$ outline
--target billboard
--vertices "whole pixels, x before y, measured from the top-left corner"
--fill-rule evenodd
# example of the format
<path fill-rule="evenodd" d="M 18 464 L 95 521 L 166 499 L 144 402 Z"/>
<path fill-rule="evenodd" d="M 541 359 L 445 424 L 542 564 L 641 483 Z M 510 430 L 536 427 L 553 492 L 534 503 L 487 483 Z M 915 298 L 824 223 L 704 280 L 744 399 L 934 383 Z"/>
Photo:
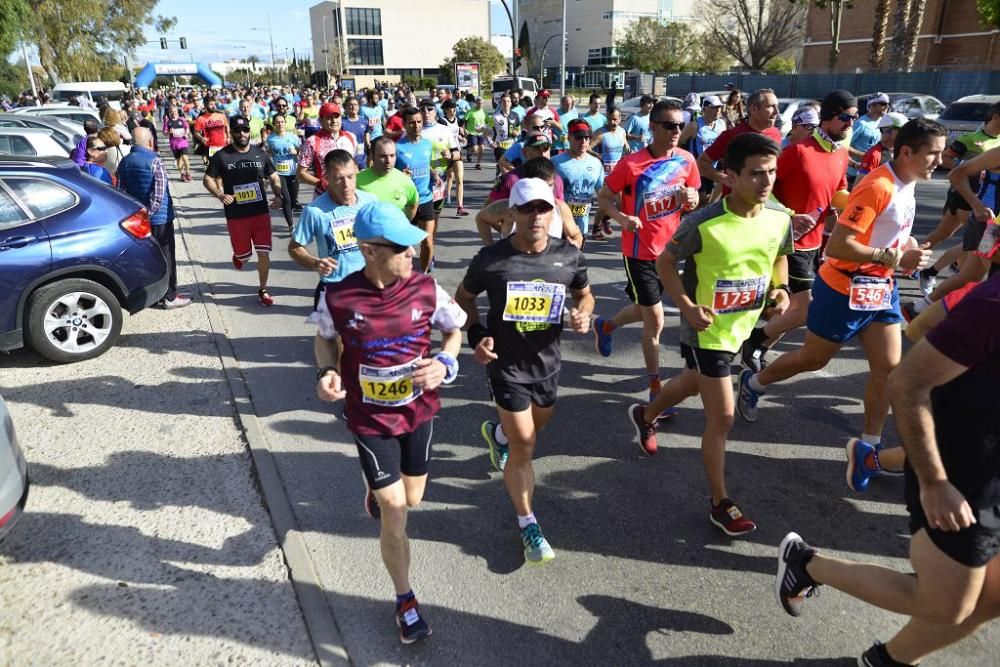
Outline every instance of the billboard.
<path fill-rule="evenodd" d="M 457 90 L 463 93 L 470 92 L 477 96 L 481 95 L 480 78 L 480 67 L 478 62 L 470 63 L 455 63 L 456 77 L 455 76 Z"/>

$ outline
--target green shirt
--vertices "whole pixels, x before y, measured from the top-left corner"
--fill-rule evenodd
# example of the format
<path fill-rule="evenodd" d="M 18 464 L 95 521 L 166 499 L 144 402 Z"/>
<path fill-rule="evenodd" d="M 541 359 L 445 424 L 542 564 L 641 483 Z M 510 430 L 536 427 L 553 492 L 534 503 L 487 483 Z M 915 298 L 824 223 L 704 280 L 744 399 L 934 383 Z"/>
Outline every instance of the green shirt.
<path fill-rule="evenodd" d="M 408 205 L 412 206 L 419 202 L 419 195 L 413 181 L 401 171 L 397 169 L 393 169 L 385 175 L 380 177 L 376 175 L 371 167 L 358 173 L 356 182 L 358 189 L 373 194 L 380 201 L 394 204 L 404 211 Z"/>
<path fill-rule="evenodd" d="M 680 341 L 694 348 L 735 353 L 751 332 L 763 309 L 770 284 L 773 265 L 779 256 L 792 254 L 794 248 L 790 217 L 783 207 L 769 201 L 755 218 L 744 218 L 730 212 L 725 199 L 685 216 L 666 249 L 678 261 L 687 260 L 682 278 L 686 295 L 696 304 L 712 308 L 715 314 L 712 324 L 705 331 L 697 331 L 682 316 Z"/>
<path fill-rule="evenodd" d="M 482 130 L 476 128 L 483 128 L 487 126 L 487 115 L 485 109 L 477 109 L 473 108 L 467 112 L 465 120 L 465 128 L 470 135 L 478 136 L 482 136 Z"/>
<path fill-rule="evenodd" d="M 994 137 L 989 135 L 981 128 L 973 132 L 964 135 L 953 141 L 949 144 L 949 148 L 963 161 L 967 161 L 979 155 L 984 152 L 1000 145 L 1000 137 Z"/>

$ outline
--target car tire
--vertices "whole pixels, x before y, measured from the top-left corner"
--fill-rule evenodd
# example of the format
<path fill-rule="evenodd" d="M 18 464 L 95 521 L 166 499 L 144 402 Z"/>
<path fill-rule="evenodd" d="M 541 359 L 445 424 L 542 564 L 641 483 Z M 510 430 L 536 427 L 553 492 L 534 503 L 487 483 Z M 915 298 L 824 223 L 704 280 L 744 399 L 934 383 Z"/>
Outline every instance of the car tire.
<path fill-rule="evenodd" d="M 123 322 L 122 308 L 114 294 L 99 283 L 81 278 L 58 280 L 39 288 L 29 298 L 28 305 L 26 337 L 29 345 L 42 356 L 59 363 L 71 363 L 100 356 L 115 344 L 119 336 Z"/>

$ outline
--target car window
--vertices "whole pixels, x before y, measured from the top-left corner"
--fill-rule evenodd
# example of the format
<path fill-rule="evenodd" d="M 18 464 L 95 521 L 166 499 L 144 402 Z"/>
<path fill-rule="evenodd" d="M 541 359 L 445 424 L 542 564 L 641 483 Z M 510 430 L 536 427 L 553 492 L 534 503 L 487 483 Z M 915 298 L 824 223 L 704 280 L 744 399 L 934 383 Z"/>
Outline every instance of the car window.
<path fill-rule="evenodd" d="M 41 218 L 51 216 L 70 208 L 76 203 L 76 197 L 72 192 L 61 186 L 46 180 L 31 178 L 8 178 L 6 183 L 20 200 L 25 204 L 36 218 Z"/>
<path fill-rule="evenodd" d="M 968 121 L 977 122 L 982 122 L 986 120 L 985 116 L 987 110 L 990 105 L 986 103 L 970 102 L 954 102 L 948 106 L 940 116 L 940 120 Z"/>
<path fill-rule="evenodd" d="M 0 230 L 6 229 L 26 222 L 28 218 L 24 212 L 6 191 L 0 188 Z"/>
<path fill-rule="evenodd" d="M 925 106 L 926 113 L 940 114 L 943 109 L 946 107 L 935 98 L 926 98 L 924 102 Z"/>
<path fill-rule="evenodd" d="M 37 153 L 30 142 L 22 136 L 13 135 L 7 138 L 10 140 L 10 154 L 22 156 L 35 156 Z"/>

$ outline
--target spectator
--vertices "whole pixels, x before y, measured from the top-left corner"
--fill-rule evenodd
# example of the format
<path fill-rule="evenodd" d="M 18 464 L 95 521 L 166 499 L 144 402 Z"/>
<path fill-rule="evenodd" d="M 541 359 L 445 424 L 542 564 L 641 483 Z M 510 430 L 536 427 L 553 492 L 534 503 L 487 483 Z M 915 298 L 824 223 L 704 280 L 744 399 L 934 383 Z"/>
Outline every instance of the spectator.
<path fill-rule="evenodd" d="M 97 136 L 103 141 L 107 149 L 107 159 L 104 166 L 112 176 L 113 182 L 116 177 L 117 171 L 121 160 L 129 153 L 130 147 L 124 145 L 120 136 L 113 128 L 105 127 L 100 129 Z"/>
<path fill-rule="evenodd" d="M 101 114 L 101 118 L 105 126 L 111 127 L 115 129 L 127 144 L 131 144 L 132 138 L 131 134 L 123 119 L 121 112 L 109 106 L 104 106 Z"/>
<path fill-rule="evenodd" d="M 96 136 L 101 128 L 100 122 L 96 119 L 88 118 L 83 125 L 86 136 L 81 139 L 71 154 L 70 157 L 76 164 L 82 168 L 87 159 L 87 140 L 91 137 Z"/>
<path fill-rule="evenodd" d="M 111 176 L 107 169 L 103 166 L 107 159 L 107 147 L 97 134 L 87 138 L 86 153 L 86 160 L 81 167 L 83 171 L 109 185 L 113 185 L 113 181 Z"/>
<path fill-rule="evenodd" d="M 740 124 L 747 116 L 741 92 L 734 87 L 730 92 L 727 98 L 725 107 L 723 111 L 723 116 L 726 120 L 727 125 L 727 129 L 732 128 Z"/>

